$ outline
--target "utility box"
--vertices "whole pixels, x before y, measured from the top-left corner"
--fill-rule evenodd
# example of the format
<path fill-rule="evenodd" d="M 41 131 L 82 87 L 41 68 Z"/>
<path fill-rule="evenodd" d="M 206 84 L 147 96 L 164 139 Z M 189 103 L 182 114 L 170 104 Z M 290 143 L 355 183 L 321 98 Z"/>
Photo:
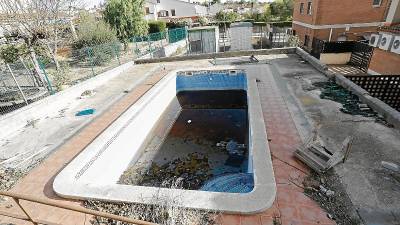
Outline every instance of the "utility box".
<path fill-rule="evenodd" d="M 219 30 L 217 26 L 207 26 L 203 27 L 199 27 L 188 29 L 189 54 L 195 54 L 214 53 L 218 52 L 219 48 L 218 42 L 219 38 Z"/>
<path fill-rule="evenodd" d="M 241 22 L 239 23 L 235 23 L 231 24 L 230 28 L 231 38 L 231 50 L 237 51 L 238 50 L 249 50 L 253 49 L 252 44 L 252 29 L 253 31 L 252 23 L 248 22 Z"/>

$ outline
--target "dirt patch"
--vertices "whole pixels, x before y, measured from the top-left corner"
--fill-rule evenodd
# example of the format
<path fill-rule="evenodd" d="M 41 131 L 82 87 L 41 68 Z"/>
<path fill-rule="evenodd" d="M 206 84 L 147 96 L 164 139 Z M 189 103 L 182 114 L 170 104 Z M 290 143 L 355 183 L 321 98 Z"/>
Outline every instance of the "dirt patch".
<path fill-rule="evenodd" d="M 305 188 L 304 191 L 305 194 L 314 200 L 328 213 L 328 217 L 334 220 L 339 225 L 357 225 L 362 223 L 352 203 L 343 186 L 339 177 L 331 170 L 324 174 L 319 174 L 312 172 L 309 176 L 305 178 L 303 184 Z"/>

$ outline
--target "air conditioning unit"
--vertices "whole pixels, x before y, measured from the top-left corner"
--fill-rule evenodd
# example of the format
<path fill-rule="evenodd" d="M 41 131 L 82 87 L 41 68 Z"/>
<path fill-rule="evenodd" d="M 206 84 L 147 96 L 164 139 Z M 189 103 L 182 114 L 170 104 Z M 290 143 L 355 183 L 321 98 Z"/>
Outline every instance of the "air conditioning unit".
<path fill-rule="evenodd" d="M 383 50 L 389 50 L 391 47 L 393 42 L 394 36 L 391 34 L 389 34 L 383 33 L 379 44 L 379 48 Z"/>
<path fill-rule="evenodd" d="M 391 49 L 391 52 L 398 54 L 400 54 L 400 36 L 395 36 L 393 42 Z"/>
<path fill-rule="evenodd" d="M 371 34 L 370 41 L 369 40 L 369 45 L 374 47 L 378 47 L 379 43 L 381 39 L 381 35 L 379 34 Z"/>

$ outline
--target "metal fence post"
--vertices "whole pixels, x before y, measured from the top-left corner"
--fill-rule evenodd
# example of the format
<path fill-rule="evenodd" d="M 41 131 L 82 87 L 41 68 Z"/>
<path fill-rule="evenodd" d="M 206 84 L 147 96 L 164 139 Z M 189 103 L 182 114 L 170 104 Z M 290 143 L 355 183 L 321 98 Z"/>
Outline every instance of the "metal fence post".
<path fill-rule="evenodd" d="M 6 64 L 8 69 L 11 74 L 12 77 L 14 81 L 17 86 L 17 87 L 19 90 L 26 104 L 27 106 L 28 104 L 28 102 L 26 98 L 24 93 L 23 92 L 16 79 L 13 73 L 13 72 L 10 67 L 8 63 Z"/>
<path fill-rule="evenodd" d="M 51 83 L 49 79 L 46 71 L 43 64 L 40 60 L 38 60 L 39 66 L 43 73 L 45 77 L 46 81 L 48 85 L 48 90 L 49 90 L 51 95 L 53 95 L 54 94 L 54 90 L 53 89 Z"/>
<path fill-rule="evenodd" d="M 94 65 L 94 61 L 93 57 L 92 52 L 93 49 L 88 47 L 86 48 L 86 52 L 88 56 L 91 63 L 92 76 L 95 76 Z"/>
<path fill-rule="evenodd" d="M 115 54 L 118 61 L 118 64 L 121 65 L 120 56 L 119 54 L 120 52 L 117 47 L 117 43 L 114 43 L 112 47 L 113 51 Z"/>

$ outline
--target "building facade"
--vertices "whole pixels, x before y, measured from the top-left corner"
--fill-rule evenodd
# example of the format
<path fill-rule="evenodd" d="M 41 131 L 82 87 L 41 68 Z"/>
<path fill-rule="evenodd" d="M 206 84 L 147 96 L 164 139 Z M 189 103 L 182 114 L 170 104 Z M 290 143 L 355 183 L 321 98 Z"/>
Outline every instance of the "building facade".
<path fill-rule="evenodd" d="M 313 0 L 294 0 L 293 25 L 293 29 L 295 34 L 299 36 L 302 44 L 306 48 L 311 48 L 313 38 L 317 38 L 322 40 L 333 41 L 356 40 L 369 39 L 370 34 L 377 31 L 377 28 L 385 24 L 389 12 L 390 6 L 396 4 L 396 0 Z"/>
<path fill-rule="evenodd" d="M 168 19 L 179 18 L 197 18 L 201 16 L 205 16 L 207 13 L 207 8 L 204 6 L 186 1 L 176 0 L 146 0 L 145 5 L 145 16 L 146 20 Z"/>

